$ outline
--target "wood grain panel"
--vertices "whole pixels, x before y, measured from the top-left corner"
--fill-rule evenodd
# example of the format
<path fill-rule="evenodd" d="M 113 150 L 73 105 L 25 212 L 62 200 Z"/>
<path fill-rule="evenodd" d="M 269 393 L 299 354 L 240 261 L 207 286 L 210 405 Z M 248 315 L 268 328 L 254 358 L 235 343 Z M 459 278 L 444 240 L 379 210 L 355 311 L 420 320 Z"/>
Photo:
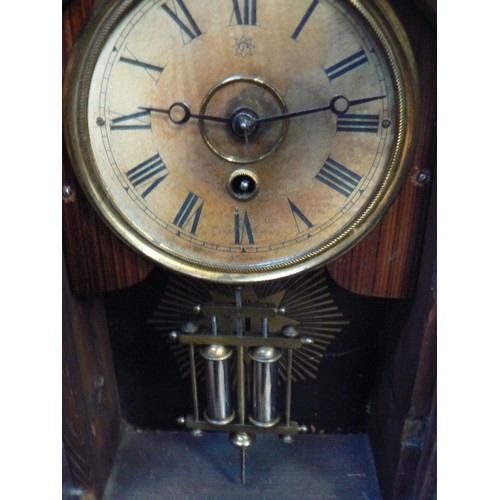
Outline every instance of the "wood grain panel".
<path fill-rule="evenodd" d="M 359 294 L 389 298 L 410 298 L 414 291 L 419 268 L 419 260 L 430 192 L 430 182 L 434 174 L 436 147 L 436 56 L 435 33 L 425 17 L 410 7 L 399 12 L 413 46 L 419 72 L 421 93 L 421 111 L 419 133 L 414 156 L 406 181 L 399 194 L 377 227 L 356 247 L 333 262 L 329 264 L 328 268 L 333 279 L 344 288 Z M 423 182 L 417 182 L 422 173 L 428 178 Z"/>
<path fill-rule="evenodd" d="M 421 498 L 412 496 L 412 489 L 426 495 L 432 494 L 435 471 L 432 459 L 436 436 L 431 433 L 433 407 L 436 383 L 436 341 L 437 331 L 436 266 L 436 220 L 435 199 L 432 199 L 426 233 L 418 282 L 414 301 L 406 301 L 409 305 L 408 313 L 402 315 L 403 321 L 396 317 L 393 309 L 389 308 L 386 328 L 381 338 L 380 374 L 371 401 L 371 413 L 370 434 L 381 490 L 383 497 L 392 499 Z M 429 420 L 430 424 L 421 444 L 418 440 L 419 436 L 415 435 L 415 443 L 411 443 L 405 427 L 408 422 L 422 423 L 423 428 Z M 422 496 L 427 500 L 431 496 Z"/>
<path fill-rule="evenodd" d="M 101 498 L 109 474 L 120 437 L 121 420 L 115 376 L 103 303 L 99 296 L 85 297 L 75 297 L 71 295 L 64 267 L 63 280 L 62 363 L 62 437 L 73 481 L 76 487 L 81 488 L 84 493 L 84 498 Z"/>
<path fill-rule="evenodd" d="M 63 197 L 63 233 L 65 254 L 67 261 L 68 273 L 73 293 L 96 293 L 129 287 L 141 281 L 148 276 L 153 268 L 152 264 L 141 257 L 118 239 L 99 218 L 88 202 L 78 184 L 72 171 L 66 168 L 63 172 L 63 186 L 70 185 L 73 193 L 68 197 Z M 64 151 L 63 156 L 67 166 L 68 160 Z"/>
<path fill-rule="evenodd" d="M 63 242 L 71 290 L 75 293 L 96 293 L 129 287 L 145 279 L 153 269 L 153 264 L 140 256 L 128 247 L 105 226 L 88 202 L 73 173 L 66 150 L 63 147 L 62 158 L 62 186 L 71 186 L 71 194 L 63 197 Z M 63 76 L 75 41 L 81 32 L 96 0 L 73 0 L 63 11 L 63 58 Z"/>

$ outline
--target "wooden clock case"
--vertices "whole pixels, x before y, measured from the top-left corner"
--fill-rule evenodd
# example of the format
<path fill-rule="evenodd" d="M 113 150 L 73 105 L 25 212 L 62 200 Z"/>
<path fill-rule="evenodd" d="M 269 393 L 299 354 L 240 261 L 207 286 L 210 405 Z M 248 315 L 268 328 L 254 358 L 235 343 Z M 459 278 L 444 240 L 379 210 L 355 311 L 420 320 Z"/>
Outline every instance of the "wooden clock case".
<path fill-rule="evenodd" d="M 371 414 L 368 430 L 382 496 L 390 499 L 433 498 L 436 480 L 436 196 L 435 190 L 436 136 L 436 45 L 435 6 L 431 2 L 415 0 L 392 0 L 392 4 L 409 35 L 417 62 L 421 88 L 421 113 L 417 146 L 406 181 L 400 193 L 378 226 L 355 248 L 327 266 L 329 274 L 338 285 L 356 294 L 404 303 L 404 314 L 394 314 L 399 308 L 388 307 L 380 345 L 377 373 L 370 398 Z M 96 215 L 78 185 L 67 155 L 63 150 L 63 369 L 63 442 L 74 485 L 81 489 L 84 498 L 102 498 L 121 436 L 122 416 L 108 329 L 107 314 L 102 297 L 104 293 L 131 287 L 145 280 L 154 269 L 154 265 L 123 244 Z M 75 40 L 82 30 L 96 0 L 72 0 L 63 4 L 63 74 Z"/>

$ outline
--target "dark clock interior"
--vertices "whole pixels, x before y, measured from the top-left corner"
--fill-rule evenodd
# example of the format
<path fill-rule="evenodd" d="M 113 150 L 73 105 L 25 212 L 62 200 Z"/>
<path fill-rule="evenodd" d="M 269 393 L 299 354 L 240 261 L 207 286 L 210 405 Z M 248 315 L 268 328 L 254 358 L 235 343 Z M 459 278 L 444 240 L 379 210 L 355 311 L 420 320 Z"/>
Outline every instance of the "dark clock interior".
<path fill-rule="evenodd" d="M 334 283 L 326 272 L 322 270 L 288 284 L 289 292 L 283 292 L 282 304 L 287 304 L 287 298 L 307 277 L 315 285 L 307 291 L 311 295 L 322 285 L 328 290 L 335 313 L 327 314 L 321 304 L 314 310 L 316 323 L 321 312 L 326 315 L 318 328 L 334 330 L 317 353 L 311 353 L 297 369 L 294 385 L 292 413 L 296 419 L 317 433 L 341 432 L 346 433 L 366 432 L 369 413 L 369 397 L 375 380 L 380 338 L 383 334 L 385 314 L 403 316 L 409 309 L 408 300 L 399 301 L 366 297 L 348 292 Z M 179 353 L 176 344 L 168 339 L 166 332 L 180 328 L 183 322 L 198 318 L 183 302 L 173 305 L 173 310 L 153 323 L 163 295 L 175 296 L 181 290 L 196 290 L 196 282 L 172 275 L 158 268 L 144 282 L 125 290 L 106 294 L 104 298 L 108 315 L 109 331 L 123 415 L 131 426 L 140 428 L 178 430 L 177 418 L 191 411 L 190 379 L 187 371 L 182 369 L 188 352 Z M 193 306 L 197 299 L 210 299 L 210 293 L 222 288 L 231 299 L 231 287 L 212 286 L 207 284 L 208 298 L 193 293 Z M 264 286 L 259 287 L 264 301 L 276 288 L 275 282 L 272 292 L 267 294 Z M 287 316 L 293 319 L 300 316 L 300 307 L 298 312 L 289 309 Z M 301 306 L 309 299 L 306 295 L 299 298 Z M 284 402 L 283 393 L 277 400 Z"/>

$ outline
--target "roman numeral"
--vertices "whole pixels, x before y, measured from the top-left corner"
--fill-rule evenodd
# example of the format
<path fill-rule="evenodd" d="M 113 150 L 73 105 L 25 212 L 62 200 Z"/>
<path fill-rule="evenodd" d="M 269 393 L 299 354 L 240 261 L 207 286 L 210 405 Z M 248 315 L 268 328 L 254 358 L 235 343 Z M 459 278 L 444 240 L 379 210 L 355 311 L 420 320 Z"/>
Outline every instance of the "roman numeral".
<path fill-rule="evenodd" d="M 378 131 L 379 115 L 367 114 L 344 114 L 337 117 L 337 131 L 340 132 L 375 133 L 379 132 Z"/>
<path fill-rule="evenodd" d="M 334 160 L 330 156 L 315 177 L 319 181 L 346 197 L 350 196 L 361 180 L 361 176 L 352 171 Z"/>
<path fill-rule="evenodd" d="M 162 4 L 161 7 L 168 15 L 179 27 L 182 33 L 188 37 L 190 41 L 194 39 L 202 33 L 198 26 L 194 20 L 191 14 L 185 5 L 183 0 L 174 0 L 173 5 L 173 9 L 168 6 L 167 3 Z M 183 14 L 187 22 L 184 22 L 177 14 L 177 6 L 179 7 Z"/>
<path fill-rule="evenodd" d="M 309 229 L 314 225 L 295 204 L 289 199 L 288 200 L 291 211 L 294 218 L 295 223 L 299 232 Z"/>
<path fill-rule="evenodd" d="M 330 81 L 332 81 L 348 72 L 365 63 L 368 62 L 368 58 L 363 50 L 362 50 L 348 57 L 336 64 L 324 70 Z"/>
<path fill-rule="evenodd" d="M 313 0 L 308 8 L 306 12 L 293 33 L 291 37 L 293 40 L 297 40 L 298 37 L 302 31 L 305 25 L 308 21 L 319 2 L 319 0 Z"/>
<path fill-rule="evenodd" d="M 243 0 L 243 14 L 240 8 L 240 0 L 232 0 L 233 6 L 233 10 L 232 19 L 234 18 L 237 25 L 251 25 L 255 26 L 257 23 L 257 0 Z"/>
<path fill-rule="evenodd" d="M 119 61 L 134 66 L 140 67 L 146 70 L 149 70 L 157 72 L 162 72 L 164 68 L 162 67 L 147 63 L 138 60 L 125 57 L 121 56 Z"/>
<path fill-rule="evenodd" d="M 133 114 L 125 115 L 120 116 L 111 120 L 110 125 L 110 130 L 151 130 L 150 115 L 150 111 L 141 111 Z M 143 117 L 149 117 L 149 120 L 142 120 Z"/>
<path fill-rule="evenodd" d="M 194 194 L 193 192 L 189 192 L 173 221 L 176 226 L 182 229 L 186 229 L 187 224 L 191 222 L 191 226 L 189 232 L 195 236 L 196 233 L 201 216 L 204 204 L 204 200 L 200 199 L 198 195 Z"/>
<path fill-rule="evenodd" d="M 244 244 L 244 240 L 248 240 L 248 244 L 254 245 L 254 240 L 253 235 L 247 211 L 244 212 L 243 221 L 241 221 L 240 213 L 238 208 L 234 208 L 234 214 L 235 244 L 240 245 Z"/>
<path fill-rule="evenodd" d="M 119 58 L 119 62 L 120 62 L 136 67 L 144 69 L 149 76 L 156 82 L 158 81 L 159 75 L 163 72 L 164 68 L 159 66 L 148 63 L 141 61 L 134 57 L 127 57 L 123 56 Z"/>
<path fill-rule="evenodd" d="M 145 189 L 141 193 L 141 197 L 145 198 L 166 178 L 169 172 L 158 153 L 150 158 L 126 172 L 126 174 L 133 187 L 139 190 Z"/>

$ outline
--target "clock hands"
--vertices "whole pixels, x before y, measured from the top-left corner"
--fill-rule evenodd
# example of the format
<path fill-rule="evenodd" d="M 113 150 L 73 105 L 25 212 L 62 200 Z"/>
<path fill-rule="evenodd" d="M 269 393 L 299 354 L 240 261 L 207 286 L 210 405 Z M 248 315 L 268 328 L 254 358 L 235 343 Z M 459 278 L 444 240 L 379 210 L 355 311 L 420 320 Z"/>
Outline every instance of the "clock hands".
<path fill-rule="evenodd" d="M 179 125 L 186 123 L 192 118 L 201 119 L 211 121 L 226 123 L 230 123 L 230 118 L 197 114 L 193 114 L 186 103 L 180 102 L 176 102 L 167 109 L 148 107 L 138 107 L 140 109 L 152 112 L 167 114 L 172 122 Z"/>
<path fill-rule="evenodd" d="M 172 122 L 178 125 L 186 124 L 192 118 L 223 123 L 230 124 L 233 131 L 236 135 L 244 138 L 248 145 L 248 137 L 254 133 L 258 127 L 256 120 L 259 116 L 250 109 L 244 108 L 238 109 L 228 118 L 203 114 L 195 114 L 191 112 L 187 104 L 182 102 L 176 102 L 167 109 L 148 107 L 139 107 L 139 109 L 151 112 L 155 112 L 167 114 Z"/>
<path fill-rule="evenodd" d="M 247 109 L 243 110 L 237 110 L 232 116 L 227 118 L 220 116 L 203 115 L 192 113 L 187 104 L 183 102 L 175 102 L 167 109 L 147 107 L 139 107 L 139 109 L 161 113 L 167 114 L 171 121 L 177 125 L 182 125 L 187 122 L 192 118 L 223 123 L 231 123 L 236 112 L 244 113 L 245 119 L 247 126 L 302 116 L 329 110 L 336 115 L 344 115 L 351 107 L 385 98 L 386 96 L 382 95 L 360 99 L 349 100 L 344 95 L 336 95 L 327 106 L 322 106 L 315 108 L 306 109 L 299 111 L 293 111 L 289 113 L 282 113 L 278 115 L 259 117 L 253 112 Z"/>
<path fill-rule="evenodd" d="M 187 104 L 180 102 L 176 102 L 167 109 L 148 107 L 138 107 L 142 110 L 167 114 L 172 122 L 179 125 L 185 124 L 192 118 L 223 123 L 232 124 L 234 132 L 246 138 L 260 124 L 297 117 L 330 110 L 333 114 L 340 115 L 344 114 L 353 106 L 360 105 L 387 97 L 383 95 L 353 100 L 349 100 L 344 95 L 338 95 L 333 97 L 328 105 L 324 106 L 270 116 L 264 117 L 259 117 L 256 113 L 249 109 L 244 109 L 236 110 L 231 117 L 224 117 L 201 114 L 195 114 L 191 112 Z"/>
<path fill-rule="evenodd" d="M 351 101 L 342 95 L 337 95 L 331 99 L 330 103 L 326 106 L 319 107 L 298 111 L 280 114 L 256 119 L 255 123 L 259 124 L 301 116 L 329 110 L 336 115 L 342 115 L 346 113 L 351 106 L 359 105 L 387 97 L 384 95 L 378 96 L 354 100 Z"/>

